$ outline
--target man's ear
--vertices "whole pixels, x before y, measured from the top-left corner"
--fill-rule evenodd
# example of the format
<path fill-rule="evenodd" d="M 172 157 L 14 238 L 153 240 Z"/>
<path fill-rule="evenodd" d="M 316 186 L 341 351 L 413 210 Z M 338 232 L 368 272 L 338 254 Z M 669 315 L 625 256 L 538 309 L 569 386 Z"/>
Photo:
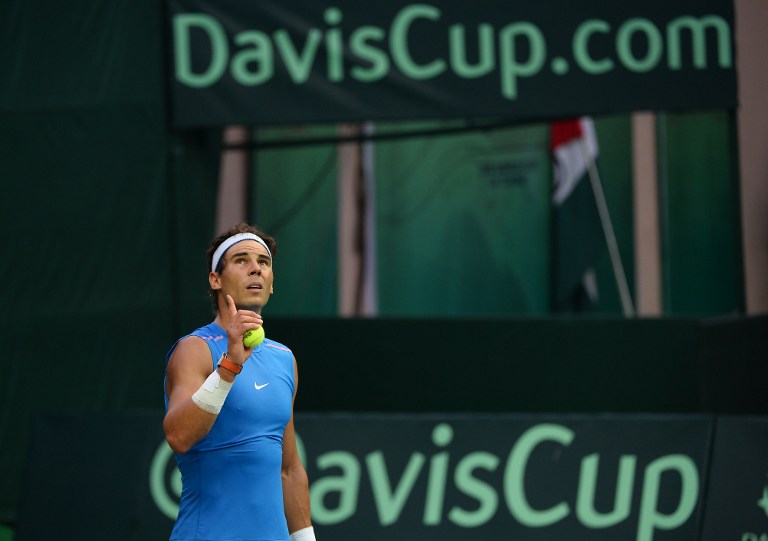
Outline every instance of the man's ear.
<path fill-rule="evenodd" d="M 217 273 L 211 272 L 209 274 L 209 284 L 212 290 L 220 290 L 222 286 L 221 287 L 221 282 L 220 277 Z"/>

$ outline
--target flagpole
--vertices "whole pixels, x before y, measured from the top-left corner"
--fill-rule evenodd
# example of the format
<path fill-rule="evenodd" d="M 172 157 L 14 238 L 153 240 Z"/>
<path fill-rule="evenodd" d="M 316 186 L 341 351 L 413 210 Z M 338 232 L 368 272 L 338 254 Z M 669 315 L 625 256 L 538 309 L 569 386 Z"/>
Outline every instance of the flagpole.
<path fill-rule="evenodd" d="M 597 169 L 586 138 L 581 138 L 581 146 L 587 166 L 591 185 L 608 249 L 621 301 L 624 317 L 635 317 L 635 311 L 626 278 L 607 205 L 602 188 L 599 173 Z"/>

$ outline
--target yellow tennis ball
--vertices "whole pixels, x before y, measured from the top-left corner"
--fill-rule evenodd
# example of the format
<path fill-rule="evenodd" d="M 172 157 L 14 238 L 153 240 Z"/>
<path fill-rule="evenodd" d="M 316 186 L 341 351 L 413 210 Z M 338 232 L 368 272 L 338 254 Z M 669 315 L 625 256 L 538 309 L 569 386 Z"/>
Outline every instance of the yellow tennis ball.
<path fill-rule="evenodd" d="M 253 348 L 259 345 L 263 341 L 265 337 L 265 333 L 263 327 L 260 327 L 254 330 L 250 330 L 245 333 L 243 337 L 243 343 L 246 348 Z"/>

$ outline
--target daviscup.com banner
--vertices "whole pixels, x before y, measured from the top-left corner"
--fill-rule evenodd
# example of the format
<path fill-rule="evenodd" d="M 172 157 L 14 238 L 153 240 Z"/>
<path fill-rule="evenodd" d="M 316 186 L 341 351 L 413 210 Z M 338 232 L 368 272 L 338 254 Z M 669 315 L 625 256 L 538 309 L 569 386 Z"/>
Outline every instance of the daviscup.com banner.
<path fill-rule="evenodd" d="M 657 110 L 728 108 L 736 106 L 736 87 L 733 12 L 732 0 L 626 0 L 618 3 L 599 0 L 544 0 L 537 2 L 481 0 L 470 4 L 453 0 L 418 2 L 391 0 L 384 2 L 285 0 L 169 0 L 168 42 L 174 123 L 179 127 L 236 124 L 500 116 L 509 119 L 531 120 L 644 109 Z"/>
<path fill-rule="evenodd" d="M 306 414 L 296 414 L 300 453 L 309 475 L 313 522 L 321 540 L 471 540 L 484 539 L 603 541 L 765 541 L 768 537 L 768 417 L 740 417 L 616 415 L 436 415 Z M 178 509 L 181 481 L 174 458 L 162 435 L 162 413 L 137 414 L 72 415 L 54 414 L 39 418 L 29 459 L 32 465 L 20 507 L 16 541 L 54 538 L 61 541 L 167 539 Z"/>

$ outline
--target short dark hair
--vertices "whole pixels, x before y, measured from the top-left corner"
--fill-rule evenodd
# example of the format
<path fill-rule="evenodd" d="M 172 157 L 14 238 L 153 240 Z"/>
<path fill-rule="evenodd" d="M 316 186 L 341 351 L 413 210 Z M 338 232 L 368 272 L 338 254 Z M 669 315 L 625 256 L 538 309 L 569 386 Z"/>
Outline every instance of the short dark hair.
<path fill-rule="evenodd" d="M 234 235 L 241 233 L 252 233 L 260 237 L 267 245 L 272 255 L 273 261 L 277 253 L 277 243 L 275 239 L 257 227 L 246 223 L 238 223 L 212 240 L 207 251 L 207 269 L 210 271 L 214 254 L 216 250 L 225 240 Z M 209 296 L 211 301 L 214 314 L 218 314 L 218 292 L 209 286 Z M 226 259 L 222 256 L 214 272 L 221 274 L 226 264 Z"/>

